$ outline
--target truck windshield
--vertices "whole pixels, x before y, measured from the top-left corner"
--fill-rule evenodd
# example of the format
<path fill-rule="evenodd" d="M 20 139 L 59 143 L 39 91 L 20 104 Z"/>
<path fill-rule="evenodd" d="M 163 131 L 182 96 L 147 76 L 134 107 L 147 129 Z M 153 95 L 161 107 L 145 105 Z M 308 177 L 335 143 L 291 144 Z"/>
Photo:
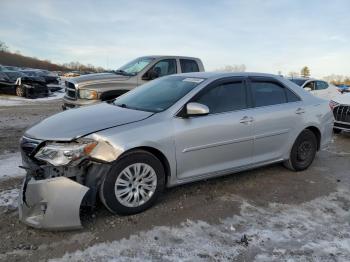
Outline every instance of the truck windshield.
<path fill-rule="evenodd" d="M 121 67 L 117 70 L 116 71 L 124 72 L 131 75 L 135 75 L 142 70 L 150 63 L 154 60 L 154 58 L 148 57 L 144 57 L 142 58 L 138 58 L 132 61 Z"/>
<path fill-rule="evenodd" d="M 154 80 L 135 89 L 118 98 L 113 103 L 118 106 L 132 109 L 137 110 L 152 112 L 160 112 L 166 110 L 198 85 L 206 79 L 200 78 L 192 78 L 181 76 L 167 76 L 169 77 L 164 77 Z"/>

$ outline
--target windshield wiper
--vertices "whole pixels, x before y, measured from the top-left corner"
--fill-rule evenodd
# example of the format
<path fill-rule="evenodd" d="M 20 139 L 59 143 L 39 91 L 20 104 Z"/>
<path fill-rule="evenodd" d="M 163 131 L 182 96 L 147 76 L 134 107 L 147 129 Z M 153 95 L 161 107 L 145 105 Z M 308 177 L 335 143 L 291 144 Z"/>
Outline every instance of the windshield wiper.
<path fill-rule="evenodd" d="M 126 104 L 124 103 L 122 104 L 115 104 L 118 106 L 124 108 L 128 108 Z"/>
<path fill-rule="evenodd" d="M 119 70 L 115 70 L 114 73 L 117 74 L 128 76 L 132 76 L 132 74 L 125 72 L 127 71 L 121 70 L 117 69 Z"/>

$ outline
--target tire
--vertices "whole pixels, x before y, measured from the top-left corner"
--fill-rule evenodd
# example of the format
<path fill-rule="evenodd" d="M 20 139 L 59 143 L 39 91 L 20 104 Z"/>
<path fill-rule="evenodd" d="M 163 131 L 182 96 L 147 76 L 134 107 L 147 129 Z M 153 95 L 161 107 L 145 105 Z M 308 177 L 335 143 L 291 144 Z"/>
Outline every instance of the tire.
<path fill-rule="evenodd" d="M 312 131 L 305 129 L 307 130 L 302 131 L 300 135 L 299 135 L 294 143 L 291 151 L 289 160 L 284 162 L 284 166 L 289 169 L 295 171 L 301 171 L 307 169 L 312 163 L 315 157 L 317 150 L 317 140 L 315 135 Z"/>
<path fill-rule="evenodd" d="M 20 85 L 18 86 L 17 86 L 15 91 L 17 96 L 22 97 L 26 97 L 26 88 L 24 86 Z"/>
<path fill-rule="evenodd" d="M 165 175 L 164 168 L 159 159 L 147 151 L 139 150 L 127 154 L 113 164 L 109 172 L 105 177 L 100 188 L 100 198 L 102 202 L 108 210 L 115 214 L 124 215 L 129 215 L 141 212 L 153 206 L 156 201 L 163 191 L 165 187 Z M 147 170 L 148 172 L 142 173 Z M 133 181 L 136 177 L 137 179 Z"/>
<path fill-rule="evenodd" d="M 333 128 L 333 132 L 336 134 L 342 133 L 340 132 L 343 130 L 340 129 Z"/>

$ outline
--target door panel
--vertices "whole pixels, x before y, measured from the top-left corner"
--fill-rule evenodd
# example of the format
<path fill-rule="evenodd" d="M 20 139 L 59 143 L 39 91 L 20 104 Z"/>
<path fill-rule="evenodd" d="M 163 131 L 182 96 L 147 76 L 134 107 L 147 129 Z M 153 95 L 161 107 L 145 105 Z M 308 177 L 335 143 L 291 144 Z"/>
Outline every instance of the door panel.
<path fill-rule="evenodd" d="M 253 141 L 250 116 L 250 101 L 248 96 L 247 87 L 244 80 L 236 77 L 217 81 L 209 85 L 196 95 L 191 101 L 206 105 L 209 109 L 210 115 L 186 118 L 175 118 L 174 122 L 176 133 L 175 142 L 176 146 L 177 168 L 178 178 L 184 179 L 225 170 L 248 164 L 251 162 Z"/>
<path fill-rule="evenodd" d="M 288 103 L 258 108 L 256 108 L 252 114 L 254 117 L 253 127 L 254 133 L 254 145 L 253 156 L 254 154 L 253 162 L 256 163 L 276 160 L 282 158 L 285 152 L 290 147 L 292 134 L 296 131 L 300 122 L 299 119 L 303 116 L 296 114 L 297 108 L 301 107 L 302 102 L 295 102 L 293 103 Z"/>
<path fill-rule="evenodd" d="M 241 111 L 231 112 L 191 118 L 186 119 L 178 118 L 173 119 L 176 132 L 175 142 L 177 162 L 177 173 L 179 179 L 184 179 L 237 167 L 249 164 L 251 160 L 253 147 L 252 126 L 250 123 L 240 123 L 242 118 L 250 114 L 250 110 L 243 110 Z"/>
<path fill-rule="evenodd" d="M 291 142 L 291 137 L 302 121 L 300 121 L 305 109 L 303 108 L 301 100 L 291 91 L 276 80 L 270 79 L 266 77 L 250 79 L 249 84 L 251 88 L 254 103 L 256 107 L 252 113 L 254 120 L 252 127 L 254 138 L 253 161 L 255 163 L 278 160 L 282 158 L 285 152 L 289 149 Z"/>

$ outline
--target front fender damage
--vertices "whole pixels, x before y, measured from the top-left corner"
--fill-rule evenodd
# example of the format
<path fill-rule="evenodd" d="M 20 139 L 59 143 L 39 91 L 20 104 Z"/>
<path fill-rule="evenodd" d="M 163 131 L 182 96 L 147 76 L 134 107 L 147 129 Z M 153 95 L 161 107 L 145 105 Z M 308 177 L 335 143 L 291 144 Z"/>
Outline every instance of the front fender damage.
<path fill-rule="evenodd" d="M 80 219 L 80 207 L 83 199 L 89 189 L 89 188 L 74 181 L 66 177 L 57 177 L 53 178 L 40 180 L 35 180 L 32 178 L 27 178 L 23 183 L 19 198 L 19 216 L 21 221 L 26 224 L 33 227 L 46 229 L 57 230 L 77 229 L 82 227 Z"/>

